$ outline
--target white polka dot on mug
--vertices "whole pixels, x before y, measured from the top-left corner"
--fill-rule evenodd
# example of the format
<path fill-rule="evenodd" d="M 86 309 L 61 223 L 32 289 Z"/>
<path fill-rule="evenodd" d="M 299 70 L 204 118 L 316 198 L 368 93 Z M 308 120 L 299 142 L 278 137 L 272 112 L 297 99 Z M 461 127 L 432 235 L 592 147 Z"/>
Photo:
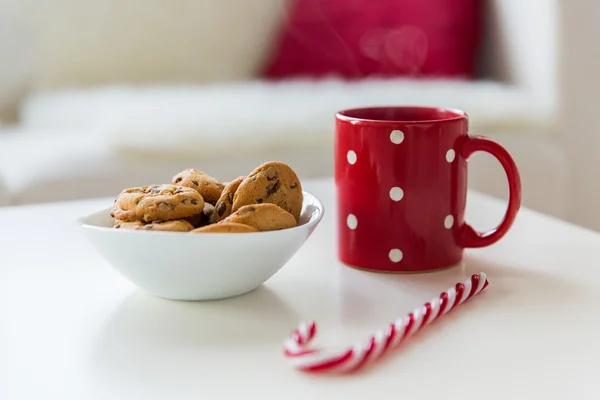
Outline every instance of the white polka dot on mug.
<path fill-rule="evenodd" d="M 354 214 L 349 214 L 347 217 L 346 222 L 349 229 L 354 230 L 357 228 L 358 224 L 358 220 Z"/>
<path fill-rule="evenodd" d="M 347 160 L 350 165 L 354 165 L 355 164 L 357 160 L 357 156 L 355 152 L 353 150 L 349 150 L 347 153 Z"/>

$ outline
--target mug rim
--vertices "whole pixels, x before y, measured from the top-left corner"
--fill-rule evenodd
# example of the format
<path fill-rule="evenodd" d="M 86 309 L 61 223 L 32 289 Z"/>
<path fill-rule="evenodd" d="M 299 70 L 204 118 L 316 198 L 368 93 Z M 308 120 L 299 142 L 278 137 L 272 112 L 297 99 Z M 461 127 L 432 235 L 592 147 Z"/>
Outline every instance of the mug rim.
<path fill-rule="evenodd" d="M 404 106 L 373 106 L 352 108 L 341 110 L 336 113 L 336 119 L 343 121 L 354 123 L 362 122 L 369 123 L 375 123 L 386 124 L 395 123 L 408 124 L 431 123 L 454 121 L 468 118 L 468 115 L 463 111 L 452 107 L 432 106 L 427 106 L 408 105 Z M 411 120 L 389 119 L 374 119 L 355 117 L 347 114 L 371 111 L 375 110 L 410 110 L 414 111 L 419 110 L 436 111 L 441 113 L 445 112 L 454 115 L 444 118 Z"/>

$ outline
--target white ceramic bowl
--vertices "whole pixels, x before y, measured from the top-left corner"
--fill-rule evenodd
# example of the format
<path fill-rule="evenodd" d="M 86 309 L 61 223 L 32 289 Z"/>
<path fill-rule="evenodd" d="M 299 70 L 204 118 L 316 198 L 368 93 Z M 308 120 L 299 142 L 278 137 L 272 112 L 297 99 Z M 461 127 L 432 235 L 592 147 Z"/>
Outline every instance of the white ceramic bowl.
<path fill-rule="evenodd" d="M 277 231 L 233 234 L 215 233 L 194 234 L 190 233 L 131 230 L 112 228 L 113 219 L 109 216 L 109 207 L 81 219 L 80 222 L 88 238 L 100 254 L 121 274 L 142 290 L 160 297 L 177 300 L 214 300 L 236 296 L 254 290 L 280 270 L 301 247 L 323 217 L 324 208 L 319 199 L 304 191 L 304 199 L 302 211 L 298 227 Z"/>

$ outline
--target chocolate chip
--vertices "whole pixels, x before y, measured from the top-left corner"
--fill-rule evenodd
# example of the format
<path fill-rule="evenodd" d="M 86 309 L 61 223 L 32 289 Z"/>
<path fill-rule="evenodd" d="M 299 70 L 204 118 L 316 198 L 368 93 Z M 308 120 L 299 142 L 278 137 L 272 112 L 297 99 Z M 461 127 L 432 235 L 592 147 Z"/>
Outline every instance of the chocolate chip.
<path fill-rule="evenodd" d="M 198 203 L 196 199 L 192 199 L 191 201 L 192 205 L 197 205 Z"/>
<path fill-rule="evenodd" d="M 119 224 L 118 224 L 113 227 L 117 229 L 118 229 L 122 226 Z"/>
<path fill-rule="evenodd" d="M 184 205 L 187 204 L 188 199 L 187 201 L 187 199 L 183 199 L 182 201 L 182 205 L 183 203 Z"/>
<path fill-rule="evenodd" d="M 177 183 L 181 182 L 183 178 L 182 177 L 178 177 L 177 179 L 176 177 L 175 183 Z"/>
<path fill-rule="evenodd" d="M 220 203 L 217 208 L 216 211 L 219 217 L 223 216 L 224 212 L 225 213 L 227 206 L 225 203 Z"/>
<path fill-rule="evenodd" d="M 298 185 L 296 181 L 295 183 L 290 186 L 290 189 L 294 189 L 298 187 Z"/>
<path fill-rule="evenodd" d="M 270 196 L 279 190 L 281 184 L 280 180 L 277 180 L 274 184 L 266 189 L 266 197 L 268 197 Z"/>
<path fill-rule="evenodd" d="M 234 198 L 234 194 L 233 193 L 229 193 L 228 195 L 228 199 L 230 203 L 233 203 Z"/>
<path fill-rule="evenodd" d="M 260 199 L 257 199 L 257 203 L 260 204 L 262 204 L 264 200 L 262 198 L 258 198 Z"/>
<path fill-rule="evenodd" d="M 195 180 L 192 181 L 192 182 L 195 186 L 199 186 L 199 182 Z"/>
<path fill-rule="evenodd" d="M 182 188 L 178 188 L 173 192 L 174 196 L 176 194 L 182 193 L 183 191 L 183 189 Z"/>

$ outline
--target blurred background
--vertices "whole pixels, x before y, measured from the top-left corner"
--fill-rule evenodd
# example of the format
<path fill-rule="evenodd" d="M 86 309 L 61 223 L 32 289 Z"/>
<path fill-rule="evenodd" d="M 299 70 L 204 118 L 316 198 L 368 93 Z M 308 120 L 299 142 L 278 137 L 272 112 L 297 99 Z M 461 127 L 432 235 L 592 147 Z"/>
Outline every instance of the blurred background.
<path fill-rule="evenodd" d="M 464 109 L 470 116 L 470 132 L 496 138 L 514 155 L 522 175 L 524 206 L 600 231 L 600 183 L 595 174 L 600 170 L 600 136 L 596 134 L 600 91 L 600 26 L 594 17 L 600 14 L 600 3 L 590 0 L 63 0 L 0 0 L 0 206 L 116 195 L 122 188 L 168 181 L 179 170 L 193 166 L 226 181 L 248 172 L 263 161 L 278 159 L 289 163 L 303 178 L 333 176 L 333 117 L 338 109 L 372 105 L 437 105 Z M 507 186 L 503 171 L 491 156 L 476 154 L 470 164 L 470 188 L 506 199 Z"/>

